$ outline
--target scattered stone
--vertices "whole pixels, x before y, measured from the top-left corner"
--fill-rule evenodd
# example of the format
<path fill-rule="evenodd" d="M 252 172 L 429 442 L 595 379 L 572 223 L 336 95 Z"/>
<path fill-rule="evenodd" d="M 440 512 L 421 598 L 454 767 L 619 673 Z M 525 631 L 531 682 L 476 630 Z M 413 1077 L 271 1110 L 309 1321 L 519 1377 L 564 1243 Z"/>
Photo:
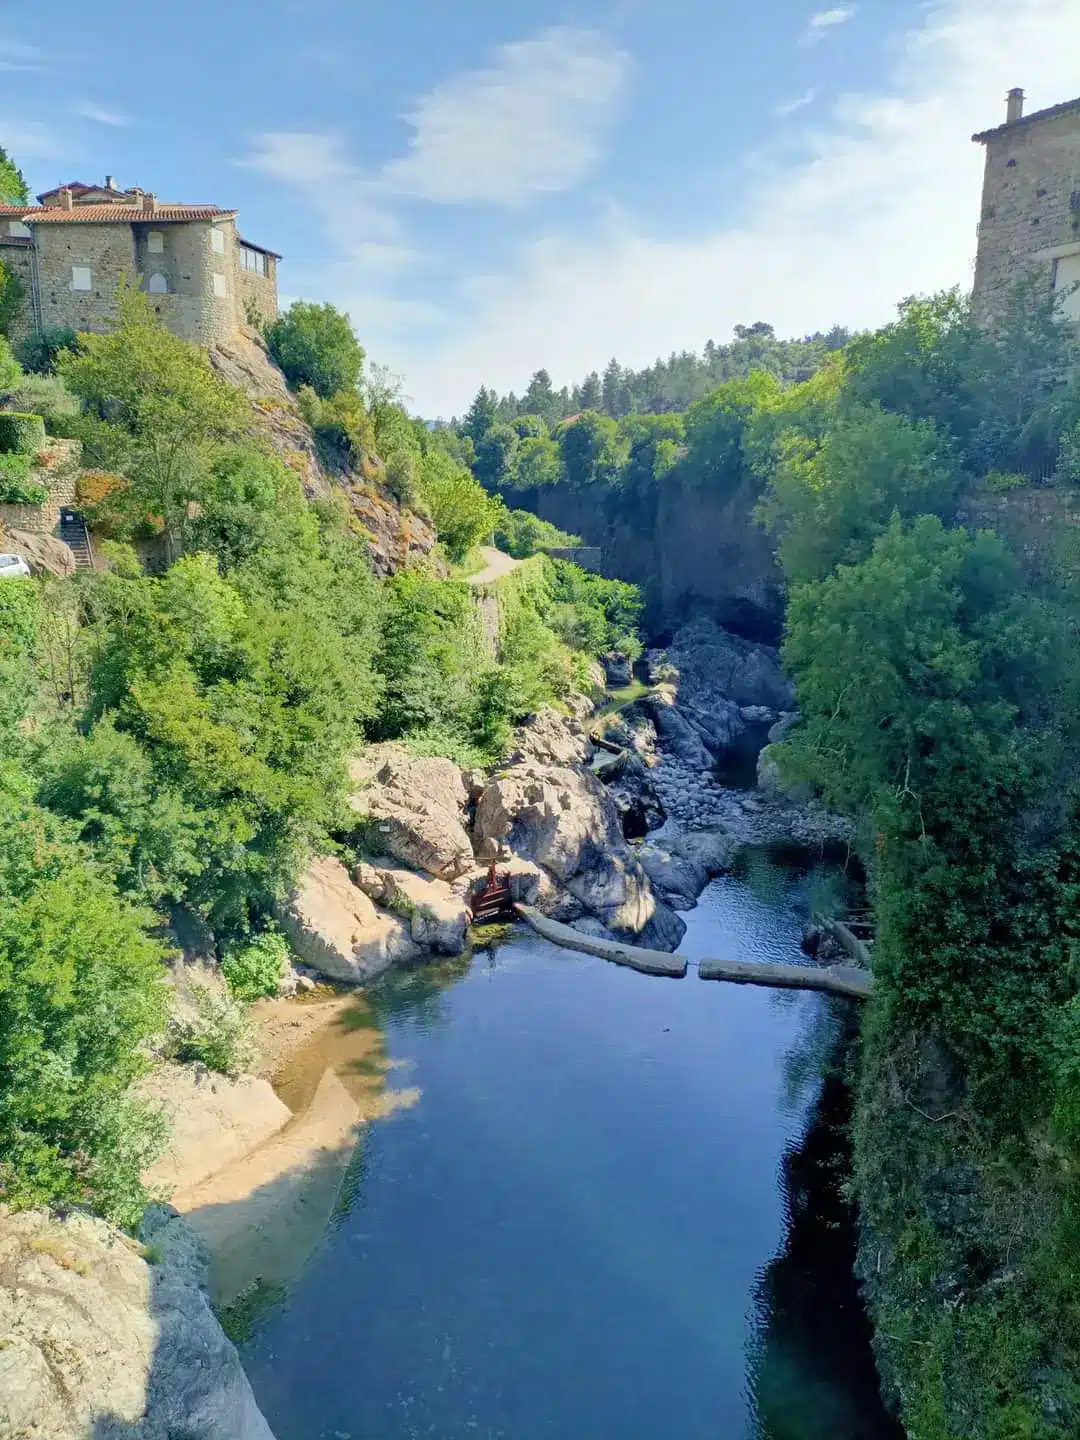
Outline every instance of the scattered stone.
<path fill-rule="evenodd" d="M 441 954 L 458 955 L 465 949 L 467 929 L 470 921 L 470 911 L 463 897 L 444 881 L 422 877 L 410 871 L 361 861 L 352 873 L 356 885 L 369 896 L 408 922 L 412 939 L 418 945 Z"/>

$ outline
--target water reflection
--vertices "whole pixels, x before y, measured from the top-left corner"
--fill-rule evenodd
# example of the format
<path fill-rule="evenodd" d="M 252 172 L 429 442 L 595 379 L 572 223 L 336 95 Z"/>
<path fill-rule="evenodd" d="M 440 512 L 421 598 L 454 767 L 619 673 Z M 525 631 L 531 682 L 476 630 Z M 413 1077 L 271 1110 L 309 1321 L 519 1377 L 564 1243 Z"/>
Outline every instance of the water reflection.
<path fill-rule="evenodd" d="M 792 1047 L 785 1068 L 792 1086 L 802 1090 L 811 1076 L 820 1077 L 820 1090 L 802 1141 L 782 1158 L 781 1173 L 787 1224 L 784 1249 L 764 1270 L 756 1295 L 756 1322 L 749 1351 L 749 1375 L 760 1440 L 903 1440 L 903 1429 L 883 1412 L 872 1355 L 870 1328 L 855 1281 L 856 1214 L 843 1189 L 850 1162 L 851 1093 L 841 1069 L 852 1038 L 852 1018 L 835 1000 L 822 1009 L 820 1021 Z"/>

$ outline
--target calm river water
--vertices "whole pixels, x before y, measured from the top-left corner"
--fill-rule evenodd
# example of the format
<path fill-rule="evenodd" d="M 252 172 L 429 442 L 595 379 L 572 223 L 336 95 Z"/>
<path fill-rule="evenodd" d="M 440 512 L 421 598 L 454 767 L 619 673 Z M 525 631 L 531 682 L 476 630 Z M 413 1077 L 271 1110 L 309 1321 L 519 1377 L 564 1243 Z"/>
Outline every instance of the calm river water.
<path fill-rule="evenodd" d="M 713 983 L 650 978 L 522 935 L 456 972 L 417 971 L 388 978 L 374 999 L 395 1065 L 391 1083 L 420 1088 L 419 1103 L 369 1127 L 350 1177 L 347 1202 L 283 1307 L 265 1319 L 243 1355 L 258 1399 L 279 1440 L 401 1440 L 422 1437 L 526 1440 L 895 1440 L 877 1396 L 866 1325 L 851 1275 L 854 1241 L 850 1215 L 839 1197 L 847 1097 L 838 1080 L 820 1080 L 821 1060 L 835 1045 L 843 1001 Z M 758 864 L 745 878 L 716 881 L 689 915 L 684 954 L 798 960 L 806 882 Z"/>

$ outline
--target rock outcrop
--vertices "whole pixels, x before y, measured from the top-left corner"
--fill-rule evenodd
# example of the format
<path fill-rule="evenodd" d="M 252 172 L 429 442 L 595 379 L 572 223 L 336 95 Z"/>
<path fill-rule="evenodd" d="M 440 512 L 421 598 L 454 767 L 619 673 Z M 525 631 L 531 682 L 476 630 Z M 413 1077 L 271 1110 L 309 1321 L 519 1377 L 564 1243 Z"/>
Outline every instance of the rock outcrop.
<path fill-rule="evenodd" d="M 438 954 L 458 955 L 465 949 L 467 931 L 471 916 L 465 898 L 444 881 L 426 878 L 406 870 L 377 862 L 362 861 L 353 872 L 354 883 L 371 899 L 407 921 L 413 941 L 419 946 Z"/>
<path fill-rule="evenodd" d="M 186 1223 L 158 1207 L 145 1226 L 146 1250 L 99 1220 L 75 1213 L 62 1220 L 40 1212 L 0 1215 L 0 1434 L 13 1440 L 181 1440 L 274 1440 L 268 1425 L 259 1411 L 235 1349 L 223 1333 L 208 1303 L 206 1260 L 199 1241 Z"/>
<path fill-rule="evenodd" d="M 286 900 L 279 906 L 278 919 L 298 954 L 307 965 L 331 979 L 358 985 L 374 978 L 394 964 L 422 955 L 424 948 L 413 939 L 409 922 L 397 915 L 377 908 L 363 890 L 354 884 L 341 860 L 323 855 L 311 862 Z"/>
<path fill-rule="evenodd" d="M 675 913 L 657 899 L 650 881 L 624 841 L 619 810 L 600 782 L 587 772 L 567 767 L 523 764 L 492 780 L 478 800 L 474 833 L 478 854 L 497 853 L 501 846 L 540 865 L 611 932 L 620 937 L 640 939 L 643 944 L 670 949 L 681 939 L 685 926 Z"/>
<path fill-rule="evenodd" d="M 465 811 L 470 797 L 461 769 L 448 759 L 414 757 L 393 746 L 374 746 L 350 760 L 350 776 L 356 788 L 348 801 L 357 814 L 373 820 L 380 847 L 402 864 L 446 881 L 468 873 L 476 862 L 465 824 Z"/>
<path fill-rule="evenodd" d="M 35 576 L 46 574 L 61 578 L 67 578 L 74 574 L 77 568 L 74 554 L 66 543 L 57 537 L 13 528 L 4 531 L 0 545 L 23 556 Z"/>

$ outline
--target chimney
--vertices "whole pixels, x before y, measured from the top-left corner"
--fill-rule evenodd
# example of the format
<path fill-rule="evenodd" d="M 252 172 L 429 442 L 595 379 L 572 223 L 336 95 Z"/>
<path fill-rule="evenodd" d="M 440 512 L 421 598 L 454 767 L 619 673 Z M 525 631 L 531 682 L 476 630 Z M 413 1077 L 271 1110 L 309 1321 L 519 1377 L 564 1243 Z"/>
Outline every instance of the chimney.
<path fill-rule="evenodd" d="M 63 187 L 60 192 L 60 205 L 63 210 L 70 210 L 73 208 L 73 193 L 70 187 Z"/>
<path fill-rule="evenodd" d="M 1007 109 L 1006 124 L 1012 124 L 1022 120 L 1025 95 L 1023 89 L 1015 87 L 1008 92 L 1007 99 Z"/>
<path fill-rule="evenodd" d="M 114 191 L 118 188 L 116 184 L 114 176 L 110 175 L 106 175 L 105 180 L 105 187 L 107 190 Z"/>
<path fill-rule="evenodd" d="M 156 193 L 148 192 L 142 195 L 142 208 L 144 212 L 153 213 L 157 211 L 158 205 Z"/>

